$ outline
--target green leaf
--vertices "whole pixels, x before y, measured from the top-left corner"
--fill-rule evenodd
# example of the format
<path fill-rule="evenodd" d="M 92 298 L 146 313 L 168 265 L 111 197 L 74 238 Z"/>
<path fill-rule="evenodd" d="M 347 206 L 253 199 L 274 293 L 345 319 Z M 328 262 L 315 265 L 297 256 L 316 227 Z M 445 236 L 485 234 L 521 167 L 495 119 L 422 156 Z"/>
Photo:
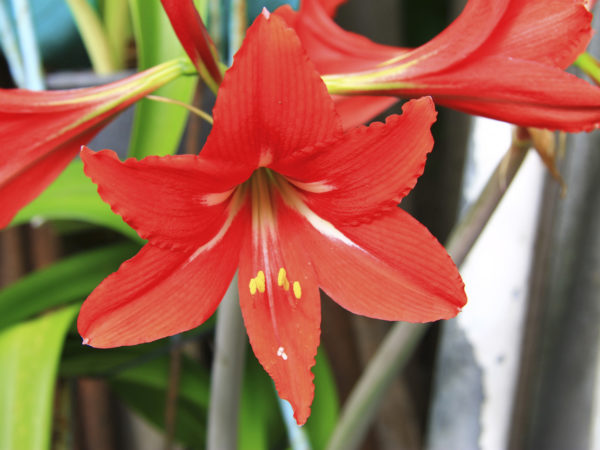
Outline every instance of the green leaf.
<path fill-rule="evenodd" d="M 126 1 L 120 0 L 103 0 L 100 5 L 101 15 L 103 26 L 106 31 L 106 35 L 116 67 L 119 69 L 125 68 L 128 44 L 132 36 L 131 25 L 129 15 L 129 8 Z"/>
<path fill-rule="evenodd" d="M 12 284 L 0 291 L 0 329 L 50 308 L 70 302 L 84 299 L 106 276 L 117 269 L 120 263 L 131 257 L 140 247 L 131 243 L 122 243 L 79 254 L 60 261 L 48 267 L 32 273 Z"/>
<path fill-rule="evenodd" d="M 171 338 L 166 338 L 155 341 L 133 346 L 105 349 L 98 349 L 88 346 L 81 346 L 81 339 L 73 340 L 67 340 L 63 353 L 63 357 L 60 368 L 61 375 L 66 377 L 91 376 L 99 376 L 110 377 L 136 366 L 142 365 L 151 360 L 163 357 L 169 352 L 173 345 Z M 212 318 L 200 326 L 179 335 L 181 342 L 198 339 L 200 335 L 212 334 L 214 327 L 214 321 Z"/>
<path fill-rule="evenodd" d="M 136 232 L 131 228 L 117 215 L 113 213 L 108 205 L 102 201 L 98 194 L 96 185 L 84 174 L 82 160 L 74 160 L 66 169 L 42 194 L 18 213 L 11 225 L 16 225 L 32 221 L 49 220 L 77 220 L 87 222 L 112 229 L 139 242 L 143 242 Z"/>
<path fill-rule="evenodd" d="M 244 385 L 242 395 L 238 446 L 240 450 L 246 450 L 276 448 L 283 448 L 288 438 L 285 429 L 272 380 L 260 365 L 253 354 L 249 354 L 244 374 Z M 339 401 L 335 383 L 329 362 L 322 346 L 321 346 L 316 357 L 316 364 L 312 370 L 315 376 L 315 396 L 311 409 L 311 415 L 303 428 L 308 435 L 312 448 L 317 449 L 325 448 L 339 415 Z"/>
<path fill-rule="evenodd" d="M 99 74 L 109 74 L 115 72 L 117 68 L 108 37 L 106 32 L 95 8 L 86 0 L 65 0 L 70 9 L 95 72 Z"/>
<path fill-rule="evenodd" d="M 164 430 L 165 422 L 165 408 L 168 384 L 170 362 L 168 355 L 144 364 L 124 371 L 110 380 L 111 387 L 131 408 L 159 428 Z M 175 437 L 178 441 L 192 448 L 200 448 L 206 440 L 206 417 L 209 398 L 209 375 L 207 370 L 188 358 L 183 356 L 179 384 L 179 395 L 177 403 Z"/>
<path fill-rule="evenodd" d="M 323 346 L 320 347 L 316 357 L 316 364 L 313 368 L 315 388 L 315 395 L 313 403 L 311 407 L 311 415 L 304 427 L 308 433 L 312 447 L 316 449 L 325 448 L 328 441 L 338 420 L 339 412 L 339 399 L 335 382 L 328 359 Z"/>
<path fill-rule="evenodd" d="M 137 103 L 131 140 L 129 148 L 129 155 L 139 159 L 149 155 L 160 155 L 175 154 L 188 116 L 188 111 L 180 106 L 143 99 Z M 160 63 L 181 56 L 185 56 L 185 52 L 180 44 L 159 1 L 149 2 L 145 0 L 129 0 L 132 17 L 134 34 L 138 51 L 138 67 L 140 71 Z M 197 77 L 193 76 L 179 78 L 155 91 L 153 95 L 166 97 L 190 104 L 197 81 Z"/>
<path fill-rule="evenodd" d="M 164 340 L 136 346 L 105 349 L 98 349 L 80 344 L 82 339 L 67 339 L 63 352 L 60 368 L 60 375 L 64 377 L 93 377 L 113 375 L 122 371 L 132 365 L 139 365 L 157 357 L 156 352 L 168 347 Z M 166 351 L 158 355 L 162 356 Z"/>
<path fill-rule="evenodd" d="M 0 332 L 0 448 L 25 450 L 46 449 L 50 447 L 52 409 L 57 367 L 65 335 L 78 309 L 75 305 L 17 325 Z"/>
<path fill-rule="evenodd" d="M 248 352 L 244 374 L 239 427 L 238 444 L 239 450 L 246 450 L 280 448 L 278 444 L 285 443 L 286 438 L 285 429 L 280 413 L 273 382 L 252 353 Z"/>

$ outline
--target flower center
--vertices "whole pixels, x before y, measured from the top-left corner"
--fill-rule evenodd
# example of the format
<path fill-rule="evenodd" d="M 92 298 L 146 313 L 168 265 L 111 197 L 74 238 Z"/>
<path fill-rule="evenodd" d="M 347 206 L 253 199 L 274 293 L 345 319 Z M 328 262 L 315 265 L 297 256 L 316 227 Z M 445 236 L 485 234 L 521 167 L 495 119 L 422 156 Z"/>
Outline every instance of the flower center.
<path fill-rule="evenodd" d="M 276 280 L 277 286 L 287 292 L 292 288 L 291 292 L 296 299 L 301 299 L 301 287 L 298 281 L 290 283 L 280 249 L 277 227 L 277 196 L 281 197 L 286 203 L 302 201 L 295 188 L 289 184 L 286 178 L 267 168 L 258 168 L 248 181 L 250 185 L 250 196 L 252 211 L 252 228 L 253 248 L 255 249 L 257 258 L 254 262 L 260 269 L 256 272 L 256 276 L 250 279 L 249 288 L 252 295 L 265 292 L 267 286 L 274 285 L 275 275 L 274 271 L 278 269 Z"/>

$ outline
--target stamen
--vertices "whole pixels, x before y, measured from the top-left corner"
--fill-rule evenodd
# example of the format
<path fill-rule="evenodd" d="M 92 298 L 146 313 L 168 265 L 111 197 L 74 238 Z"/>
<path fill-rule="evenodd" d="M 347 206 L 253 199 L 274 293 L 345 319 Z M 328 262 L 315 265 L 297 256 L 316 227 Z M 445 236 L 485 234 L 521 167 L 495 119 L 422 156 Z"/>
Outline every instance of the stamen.
<path fill-rule="evenodd" d="M 266 288 L 265 281 L 265 275 L 263 271 L 259 270 L 255 279 L 256 279 L 256 284 L 257 288 L 260 293 L 264 293 Z"/>
<path fill-rule="evenodd" d="M 293 288 L 294 296 L 297 298 L 295 299 L 300 299 L 301 297 L 301 286 L 299 282 L 297 281 L 296 280 L 293 284 Z"/>
<path fill-rule="evenodd" d="M 264 293 L 266 289 L 266 284 L 265 275 L 263 271 L 259 270 L 256 277 L 250 279 L 249 283 L 249 287 L 251 295 L 257 294 L 256 292 Z"/>
<path fill-rule="evenodd" d="M 282 287 L 285 291 L 288 291 L 290 286 L 289 281 L 287 278 L 287 274 L 285 269 L 284 268 L 280 268 L 278 275 L 278 286 Z"/>
<path fill-rule="evenodd" d="M 278 277 L 278 286 L 283 286 L 286 279 L 287 279 L 286 275 L 286 271 L 284 268 L 280 268 L 279 270 Z"/>

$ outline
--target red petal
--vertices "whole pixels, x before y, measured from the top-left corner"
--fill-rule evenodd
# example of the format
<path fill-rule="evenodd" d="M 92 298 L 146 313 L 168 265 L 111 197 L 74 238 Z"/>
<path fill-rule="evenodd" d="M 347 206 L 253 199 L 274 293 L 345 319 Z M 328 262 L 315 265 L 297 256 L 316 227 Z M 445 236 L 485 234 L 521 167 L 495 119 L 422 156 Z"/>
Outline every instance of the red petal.
<path fill-rule="evenodd" d="M 240 240 L 247 217 L 247 210 L 238 216 L 222 239 L 203 249 L 184 251 L 162 249 L 148 244 L 135 256 L 121 265 L 118 271 L 106 278 L 92 293 L 83 304 L 78 319 L 78 329 L 86 344 L 100 348 L 133 345 L 154 340 L 188 330 L 201 324 L 214 312 L 232 279 L 238 263 Z"/>
<path fill-rule="evenodd" d="M 585 98 L 587 92 L 595 100 L 597 95 L 574 78 L 552 73 L 553 68 L 565 68 L 584 50 L 591 36 L 591 14 L 587 11 L 583 0 L 508 0 L 489 2 L 481 0 L 469 0 L 462 14 L 448 27 L 431 41 L 411 51 L 399 48 L 383 47 L 346 32 L 333 23 L 316 0 L 304 0 L 300 14 L 281 8 L 281 13 L 297 31 L 310 56 L 323 74 L 351 72 L 344 82 L 351 84 L 354 75 L 358 84 L 367 84 L 364 94 L 395 95 L 409 97 L 432 95 L 436 102 L 471 113 L 513 122 L 521 125 L 577 131 L 593 129 L 598 123 L 596 111 Z M 402 86 L 395 90 L 384 87 L 377 92 L 370 83 L 397 83 Z M 561 89 L 550 84 L 554 80 L 564 86 L 566 90 L 582 96 L 578 99 L 562 95 Z M 525 67 L 533 71 L 529 78 L 525 77 Z M 545 92 L 536 84 L 539 80 Z M 351 74 L 360 70 L 366 73 Z M 521 63 L 523 70 L 515 66 Z"/>
<path fill-rule="evenodd" d="M 581 2 L 570 0 L 534 0 L 524 1 L 512 1 L 503 19 L 499 24 L 492 37 L 483 45 L 479 51 L 480 56 L 487 55 L 502 56 L 533 61 L 565 69 L 574 61 L 577 56 L 585 50 L 592 36 L 591 21 L 592 15 Z"/>
<path fill-rule="evenodd" d="M 200 245 L 215 236 L 228 218 L 231 209 L 230 200 L 234 187 L 248 177 L 249 173 L 239 174 L 222 164 L 218 164 L 193 155 L 183 155 L 159 157 L 151 156 L 139 161 L 132 159 L 121 162 L 116 154 L 109 150 L 97 152 L 84 148 L 81 154 L 85 172 L 98 186 L 98 192 L 104 201 L 145 239 L 160 247 L 189 249 Z"/>
<path fill-rule="evenodd" d="M 325 9 L 318 0 L 302 0 L 300 12 L 295 12 L 287 5 L 278 8 L 274 13 L 285 19 L 289 26 L 294 28 L 309 56 L 319 72 L 323 74 L 333 73 L 350 72 L 369 69 L 378 64 L 398 56 L 399 52 L 398 48 L 375 43 L 363 36 L 343 30 L 330 18 L 329 10 Z"/>
<path fill-rule="evenodd" d="M 395 97 L 373 96 L 332 96 L 335 102 L 337 112 L 342 120 L 344 130 L 349 130 L 365 123 L 386 110 L 396 103 L 399 99 Z"/>
<path fill-rule="evenodd" d="M 403 79 L 418 77 L 427 74 L 440 72 L 466 59 L 481 46 L 490 35 L 495 32 L 497 27 L 512 4 L 511 0 L 496 0 L 492 1 L 480 0 L 469 0 L 460 16 L 438 35 L 425 44 L 397 58 L 402 69 Z"/>
<path fill-rule="evenodd" d="M 249 234 L 244 241 L 240 257 L 239 287 L 241 308 L 252 348 L 256 356 L 273 380 L 280 397 L 288 400 L 294 409 L 296 421 L 301 425 L 305 423 L 309 415 L 314 392 L 313 375 L 310 370 L 314 364 L 320 335 L 320 297 L 315 275 L 310 261 L 305 252 L 305 245 L 294 221 L 284 218 L 293 214 L 279 202 L 277 216 L 283 220 L 273 234 L 254 239 Z M 250 290 L 249 283 L 261 270 L 264 275 L 264 289 Z M 285 279 L 289 285 L 278 286 L 280 268 L 286 269 Z M 300 287 L 299 291 L 295 286 L 296 282 Z"/>
<path fill-rule="evenodd" d="M 241 162 L 247 167 L 255 168 L 260 165 L 267 166 L 269 162 L 316 143 L 331 139 L 341 133 L 341 124 L 325 86 L 305 54 L 295 33 L 287 27 L 281 18 L 273 15 L 268 19 L 261 13 L 247 32 L 247 36 L 235 58 L 233 65 L 227 72 L 217 98 L 214 114 L 215 125 L 202 152 L 207 157 Z"/>
<path fill-rule="evenodd" d="M 471 114 L 477 114 L 521 125 L 575 132 L 592 130 L 600 124 L 600 89 L 560 69 L 533 62 L 503 57 L 488 57 L 457 71 L 422 79 L 423 87 L 398 90 L 400 95 L 418 96 L 429 92 L 438 104 L 461 110 Z M 511 76 L 497 77 L 500 72 Z"/>
<path fill-rule="evenodd" d="M 0 90 L 0 198 L 4 199 L 0 206 L 0 228 L 6 226 L 17 211 L 34 198 L 54 179 L 77 153 L 82 145 L 88 142 L 95 134 L 121 111 L 145 95 L 181 74 L 181 68 L 177 62 L 170 62 L 104 86 L 89 88 L 59 91 Z"/>
<path fill-rule="evenodd" d="M 51 152 L 29 164 L 18 164 L 20 161 L 14 160 L 0 169 L 0 189 L 0 197 L 2 201 L 0 208 L 0 229 L 7 226 L 20 209 L 37 197 L 43 189 L 51 183 L 64 169 L 79 151 L 82 142 L 88 142 L 99 131 L 100 126 L 81 135 L 77 139 L 55 147 Z"/>
<path fill-rule="evenodd" d="M 376 123 L 347 132 L 343 138 L 321 148 L 317 148 L 303 161 L 292 159 L 273 168 L 278 172 L 300 182 L 297 187 L 307 189 L 303 193 L 307 205 L 320 216 L 335 217 L 337 221 L 353 223 L 371 220 L 374 216 L 396 207 L 400 200 L 413 188 L 423 171 L 427 154 L 431 151 L 433 144 L 430 128 L 436 117 L 433 101 L 427 97 L 406 103 L 403 107 L 403 114 L 389 116 L 385 124 Z M 310 183 L 309 187 L 300 183 Z"/>
<path fill-rule="evenodd" d="M 286 19 L 296 30 L 309 55 L 321 73 L 325 74 L 351 72 L 370 69 L 390 60 L 396 60 L 404 66 L 405 77 L 414 77 L 424 73 L 442 70 L 466 58 L 482 44 L 490 35 L 507 10 L 510 0 L 499 0 L 492 2 L 470 0 L 461 15 L 445 30 L 429 42 L 412 51 L 404 49 L 376 44 L 362 36 L 344 31 L 332 21 L 317 0 L 303 0 L 300 12 L 294 19 L 288 12 L 283 13 Z"/>
<path fill-rule="evenodd" d="M 319 0 L 320 3 L 329 16 L 333 17 L 335 14 L 339 6 L 347 1 L 348 0 Z"/>
<path fill-rule="evenodd" d="M 389 214 L 371 223 L 358 226 L 339 226 L 339 233 L 324 228 L 322 233 L 307 225 L 303 244 L 310 249 L 312 260 L 318 275 L 319 285 L 331 298 L 345 308 L 357 314 L 380 319 L 423 322 L 454 317 L 466 302 L 463 284 L 457 269 L 444 249 L 426 228 L 401 209 L 397 209 Z"/>
<path fill-rule="evenodd" d="M 220 83 L 222 78 L 216 59 L 216 49 L 214 44 L 192 0 L 161 0 L 164 9 L 167 14 L 175 32 L 183 47 L 198 70 L 202 70 L 202 65 L 204 65 L 211 76 L 216 83 Z"/>

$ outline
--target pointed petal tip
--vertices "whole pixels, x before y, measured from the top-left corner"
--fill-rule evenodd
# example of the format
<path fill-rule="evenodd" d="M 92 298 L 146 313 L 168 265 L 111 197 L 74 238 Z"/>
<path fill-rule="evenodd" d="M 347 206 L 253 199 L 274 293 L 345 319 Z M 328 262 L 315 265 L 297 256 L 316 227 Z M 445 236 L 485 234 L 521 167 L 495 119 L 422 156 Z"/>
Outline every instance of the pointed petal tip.
<path fill-rule="evenodd" d="M 80 157 L 83 159 L 87 156 L 93 153 L 94 153 L 90 148 L 85 145 L 82 145 L 80 148 Z"/>
<path fill-rule="evenodd" d="M 261 13 L 263 17 L 267 20 L 269 20 L 271 15 L 270 11 L 265 7 L 264 6 Z"/>
<path fill-rule="evenodd" d="M 296 410 L 295 408 L 294 413 L 294 417 L 298 426 L 304 426 L 306 423 L 311 413 L 311 411 L 310 407 L 306 408 L 300 408 Z"/>
<path fill-rule="evenodd" d="M 83 338 L 82 341 L 82 345 L 87 346 L 91 346 L 90 343 L 90 339 L 88 338 Z"/>
<path fill-rule="evenodd" d="M 432 115 L 434 122 L 437 118 L 438 111 L 435 108 L 435 103 L 431 95 L 422 97 L 410 100 L 402 106 L 402 112 L 405 113 L 420 107 L 423 113 Z"/>

